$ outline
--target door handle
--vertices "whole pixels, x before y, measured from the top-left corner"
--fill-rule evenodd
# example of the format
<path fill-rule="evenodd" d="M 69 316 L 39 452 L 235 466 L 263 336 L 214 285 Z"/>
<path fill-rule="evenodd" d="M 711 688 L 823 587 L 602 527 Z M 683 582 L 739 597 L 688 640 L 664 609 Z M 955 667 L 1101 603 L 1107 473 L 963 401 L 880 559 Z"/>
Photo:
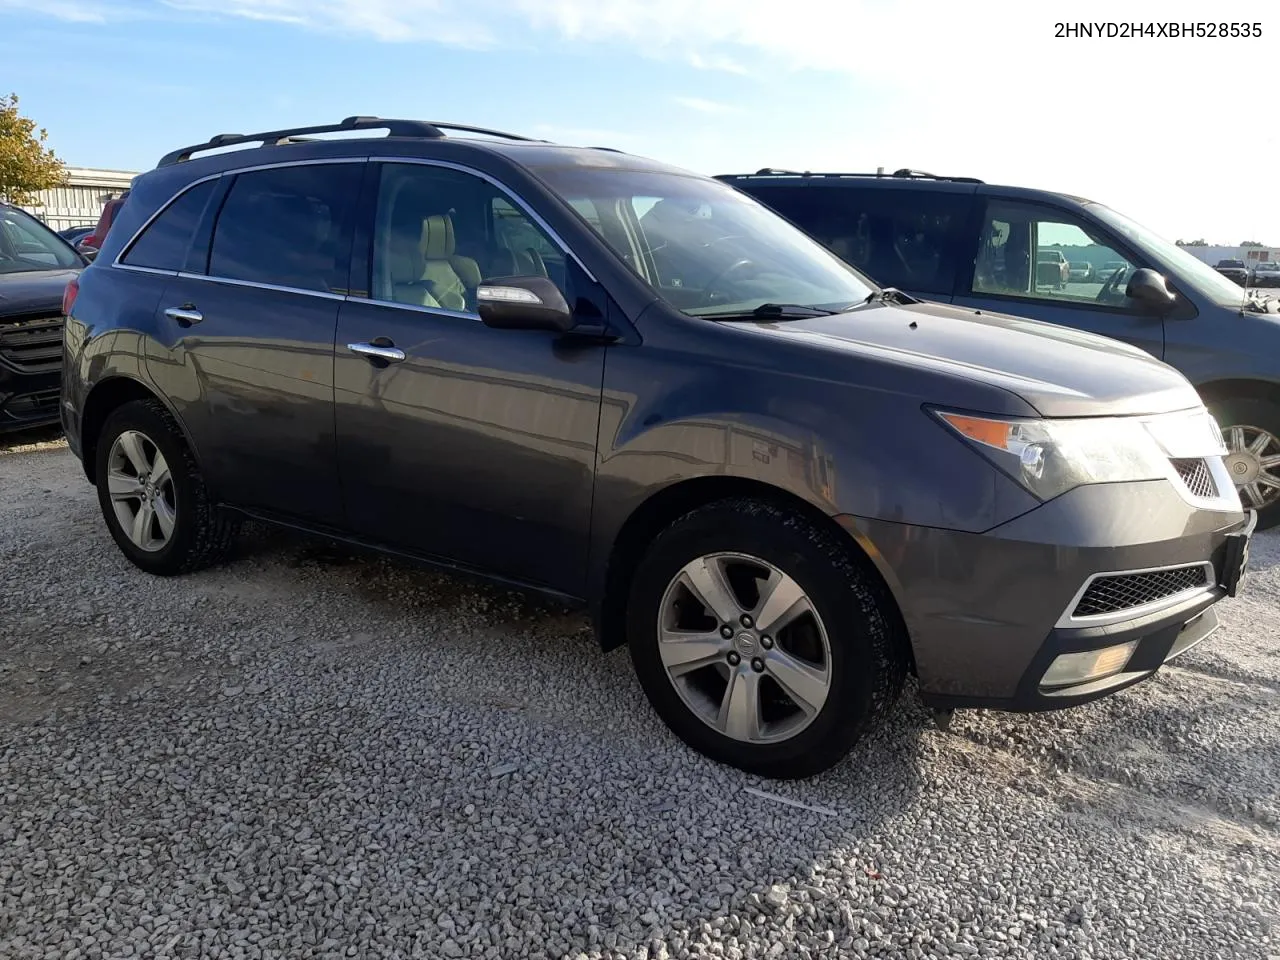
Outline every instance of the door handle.
<path fill-rule="evenodd" d="M 350 343 L 346 347 L 352 352 L 363 355 L 372 359 L 387 362 L 400 362 L 406 359 L 405 351 L 390 345 L 382 345 L 364 342 Z"/>
<path fill-rule="evenodd" d="M 187 327 L 200 323 L 203 319 L 203 315 L 190 304 L 186 304 L 182 307 L 171 307 L 165 309 L 164 314 L 167 318 L 176 321 L 180 326 Z"/>

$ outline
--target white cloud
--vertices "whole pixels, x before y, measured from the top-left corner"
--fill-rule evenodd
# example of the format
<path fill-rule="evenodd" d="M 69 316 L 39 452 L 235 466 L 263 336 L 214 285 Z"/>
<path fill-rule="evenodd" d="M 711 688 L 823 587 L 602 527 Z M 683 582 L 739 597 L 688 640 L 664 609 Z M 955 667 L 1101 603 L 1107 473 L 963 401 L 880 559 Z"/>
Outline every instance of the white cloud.
<path fill-rule="evenodd" d="M 108 13 L 114 12 L 111 4 L 104 3 L 99 0 L 0 0 L 0 11 L 13 10 L 38 12 L 67 22 L 80 23 L 106 23 Z"/>
<path fill-rule="evenodd" d="M 706 114 L 727 114 L 740 112 L 740 108 L 732 105 L 698 97 L 688 96 L 676 96 L 671 99 L 677 104 L 695 112 Z"/>
<path fill-rule="evenodd" d="M 244 18 L 386 42 L 434 43 L 474 49 L 536 49 L 561 58 L 579 51 L 604 52 L 620 64 L 659 62 L 724 73 L 716 89 L 749 72 L 756 82 L 728 96 L 749 108 L 739 115 L 719 111 L 701 90 L 683 98 L 683 107 L 733 123 L 716 141 L 695 147 L 687 129 L 658 125 L 606 141 L 661 152 L 688 166 L 694 157 L 714 167 L 764 165 L 838 169 L 910 166 L 1071 191 L 1111 202 L 1158 227 L 1209 234 L 1217 223 L 1256 221 L 1261 232 L 1280 220 L 1280 200 L 1218 188 L 1224 170 L 1244 182 L 1256 175 L 1249 165 L 1265 168 L 1277 144 L 1273 127 L 1251 135 L 1221 111 L 1224 101 L 1256 99 L 1276 55 L 1275 24 L 1265 23 L 1264 39 L 1057 38 L 1056 21 L 1147 23 L 1258 20 L 1259 13 L 1212 13 L 1201 0 L 1131 0 L 1121 8 L 1098 0 L 1082 0 L 1068 7 L 999 0 L 963 4 L 948 0 L 713 0 L 0 0 L 0 10 L 27 10 L 70 20 L 99 22 L 138 16 Z M 772 111 L 763 117 L 779 128 L 793 117 L 808 133 L 781 137 L 760 127 L 756 97 Z M 666 97 L 659 66 L 650 85 L 655 97 Z M 634 74 L 624 82 L 636 100 Z M 586 81 L 608 86 L 608 74 Z M 785 96 L 795 109 L 776 105 Z"/>

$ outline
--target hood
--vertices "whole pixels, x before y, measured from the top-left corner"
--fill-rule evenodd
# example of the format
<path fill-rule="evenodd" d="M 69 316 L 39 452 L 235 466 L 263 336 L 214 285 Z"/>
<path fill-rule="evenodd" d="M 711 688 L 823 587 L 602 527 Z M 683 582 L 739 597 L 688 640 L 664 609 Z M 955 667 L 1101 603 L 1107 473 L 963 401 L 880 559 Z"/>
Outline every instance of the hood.
<path fill-rule="evenodd" d="M 80 274 L 79 268 L 15 273 L 0 273 L 0 317 L 41 312 L 60 312 L 63 294 L 69 281 Z"/>
<path fill-rule="evenodd" d="M 932 303 L 904 306 L 885 303 L 865 307 L 846 314 L 758 325 L 773 335 L 803 338 L 826 349 L 899 362 L 996 386 L 1015 394 L 1045 417 L 1155 414 L 1200 406 L 1202 401 L 1192 386 L 1179 372 L 1144 351 L 1123 342 L 1069 328 L 1011 316 Z"/>

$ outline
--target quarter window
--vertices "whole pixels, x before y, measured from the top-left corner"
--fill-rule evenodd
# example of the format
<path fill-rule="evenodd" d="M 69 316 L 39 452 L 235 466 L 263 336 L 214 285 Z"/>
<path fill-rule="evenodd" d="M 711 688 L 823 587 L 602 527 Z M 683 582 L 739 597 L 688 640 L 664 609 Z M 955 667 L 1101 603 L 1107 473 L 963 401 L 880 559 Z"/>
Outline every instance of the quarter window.
<path fill-rule="evenodd" d="M 344 225 L 346 208 L 359 189 L 361 164 L 322 164 L 289 166 L 238 174 L 219 214 L 212 241 L 209 266 L 210 276 L 323 292 L 346 292 L 350 245 Z"/>
<path fill-rule="evenodd" d="M 1137 266 L 1089 225 L 1070 214 L 1040 206 L 992 200 L 988 205 L 974 265 L 973 294 L 1006 296 L 1072 304 L 1084 304 L 1136 309 L 1136 305 L 1125 294 L 1127 283 Z"/>
<path fill-rule="evenodd" d="M 216 185 L 217 180 L 210 180 L 198 184 L 187 190 L 165 208 L 134 242 L 121 260 L 124 264 L 168 271 L 179 271 L 185 268 L 192 237 Z"/>
<path fill-rule="evenodd" d="M 539 276 L 551 278 L 564 293 L 566 289 L 565 259 L 561 250 L 537 224 L 501 190 L 477 176 L 460 171 L 426 165 L 383 163 L 373 235 L 371 294 L 376 300 L 469 313 L 476 313 L 476 288 L 484 281 L 500 277 Z"/>

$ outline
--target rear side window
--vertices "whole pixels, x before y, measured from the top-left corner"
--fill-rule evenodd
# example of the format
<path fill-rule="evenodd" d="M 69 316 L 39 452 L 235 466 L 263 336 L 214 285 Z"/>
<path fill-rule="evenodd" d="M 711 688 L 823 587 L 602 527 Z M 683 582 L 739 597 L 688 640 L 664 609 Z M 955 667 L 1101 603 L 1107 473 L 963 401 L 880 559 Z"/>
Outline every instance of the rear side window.
<path fill-rule="evenodd" d="M 969 207 L 969 196 L 944 192 L 891 189 L 864 189 L 814 184 L 791 186 L 747 183 L 741 188 L 788 218 L 842 259 L 858 268 L 881 286 L 893 286 L 909 291 L 947 295 L 952 294 L 956 271 L 955 238 Z"/>
<path fill-rule="evenodd" d="M 184 270 L 192 237 L 218 181 L 210 180 L 195 185 L 173 200 L 141 234 L 121 259 L 122 264 L 168 271 Z"/>
<path fill-rule="evenodd" d="M 346 212 L 358 191 L 362 165 L 349 163 L 292 166 L 238 174 L 218 216 L 213 235 L 208 272 L 210 276 L 305 290 L 328 292 L 346 291 L 351 243 Z"/>

